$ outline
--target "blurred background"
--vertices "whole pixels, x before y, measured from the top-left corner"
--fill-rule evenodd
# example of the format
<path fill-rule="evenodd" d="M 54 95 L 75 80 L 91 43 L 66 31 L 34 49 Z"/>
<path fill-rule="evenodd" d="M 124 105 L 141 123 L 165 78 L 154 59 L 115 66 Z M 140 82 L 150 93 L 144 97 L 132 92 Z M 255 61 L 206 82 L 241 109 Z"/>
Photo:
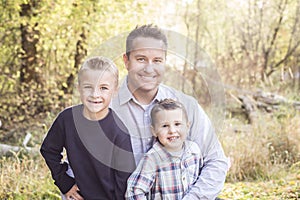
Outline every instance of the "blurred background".
<path fill-rule="evenodd" d="M 122 79 L 126 73 L 121 57 L 125 47 L 125 37 L 127 33 L 138 25 L 153 23 L 162 28 L 178 34 L 187 41 L 182 41 L 182 50 L 180 55 L 173 52 L 168 53 L 167 73 L 165 83 L 196 97 L 213 121 L 226 154 L 231 159 L 231 166 L 221 197 L 231 199 L 300 199 L 300 9 L 300 0 L 167 0 L 137 1 L 129 0 L 107 1 L 59 0 L 1 0 L 0 5 L 0 152 L 0 199 L 59 199 L 59 193 L 52 182 L 49 171 L 36 151 L 54 118 L 63 108 L 79 103 L 74 90 L 78 68 L 86 58 L 101 52 L 115 61 L 119 68 Z M 115 42 L 114 38 L 124 38 L 123 42 Z"/>

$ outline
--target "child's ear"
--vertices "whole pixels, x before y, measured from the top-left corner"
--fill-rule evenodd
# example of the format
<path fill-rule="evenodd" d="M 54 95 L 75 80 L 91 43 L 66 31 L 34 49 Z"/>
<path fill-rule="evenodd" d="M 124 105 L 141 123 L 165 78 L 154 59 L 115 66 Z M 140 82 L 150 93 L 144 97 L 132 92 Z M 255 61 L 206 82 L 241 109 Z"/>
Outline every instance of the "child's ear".
<path fill-rule="evenodd" d="M 80 88 L 79 83 L 75 83 L 77 91 L 80 92 Z"/>
<path fill-rule="evenodd" d="M 155 129 L 151 124 L 151 131 L 154 137 L 157 137 L 157 135 L 155 131 Z"/>
<path fill-rule="evenodd" d="M 113 92 L 113 97 L 112 95 L 113 98 L 117 96 L 118 95 L 119 87 L 120 86 L 116 86 Z"/>

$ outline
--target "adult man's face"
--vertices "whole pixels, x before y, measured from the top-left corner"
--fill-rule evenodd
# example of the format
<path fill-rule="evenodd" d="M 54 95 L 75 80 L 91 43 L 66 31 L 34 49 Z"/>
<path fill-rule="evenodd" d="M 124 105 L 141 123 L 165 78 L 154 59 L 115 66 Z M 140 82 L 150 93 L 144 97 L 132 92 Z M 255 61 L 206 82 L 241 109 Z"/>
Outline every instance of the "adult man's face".
<path fill-rule="evenodd" d="M 124 60 L 126 67 L 128 71 L 128 86 L 131 92 L 135 94 L 136 93 L 151 93 L 156 94 L 158 86 L 161 82 L 164 74 L 165 68 L 166 51 L 163 41 L 152 38 L 139 37 L 134 39 L 132 45 L 133 49 L 130 53 L 129 59 L 125 54 L 124 56 Z"/>

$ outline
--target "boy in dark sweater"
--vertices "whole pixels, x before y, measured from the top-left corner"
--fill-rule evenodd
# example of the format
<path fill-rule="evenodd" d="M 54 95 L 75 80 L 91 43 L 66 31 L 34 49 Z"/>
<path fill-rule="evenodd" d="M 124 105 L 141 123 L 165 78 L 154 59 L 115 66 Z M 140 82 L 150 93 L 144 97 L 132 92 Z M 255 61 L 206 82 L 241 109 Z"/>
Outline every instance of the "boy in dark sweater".
<path fill-rule="evenodd" d="M 117 90 L 118 82 L 118 68 L 109 60 L 102 57 L 93 57 L 84 62 L 78 74 L 78 88 L 82 104 L 67 108 L 60 113 L 55 120 L 49 130 L 44 140 L 40 150 L 50 170 L 55 183 L 67 200 L 97 199 L 104 200 L 124 199 L 125 190 L 127 185 L 126 182 L 131 172 L 135 169 L 135 165 L 130 138 L 127 130 L 114 111 L 108 107 L 114 94 Z M 72 168 L 75 178 L 72 177 L 67 174 L 68 166 L 67 162 L 62 162 L 62 152 L 65 148 L 70 167 Z"/>

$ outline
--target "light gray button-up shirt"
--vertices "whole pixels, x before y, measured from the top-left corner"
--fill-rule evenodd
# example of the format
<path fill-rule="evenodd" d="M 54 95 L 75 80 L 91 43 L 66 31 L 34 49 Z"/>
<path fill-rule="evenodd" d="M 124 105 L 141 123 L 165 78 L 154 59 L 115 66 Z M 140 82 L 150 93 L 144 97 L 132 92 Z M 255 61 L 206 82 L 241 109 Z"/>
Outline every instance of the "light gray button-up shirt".
<path fill-rule="evenodd" d="M 188 119 L 191 124 L 188 139 L 196 142 L 199 146 L 203 158 L 204 164 L 200 171 L 200 175 L 198 180 L 187 195 L 183 199 L 191 200 L 196 199 L 215 199 L 222 189 L 223 187 L 228 167 L 227 159 L 220 144 L 208 117 L 202 108 L 201 108 L 196 99 L 170 87 L 160 84 L 157 95 L 149 105 L 142 105 L 137 101 L 129 90 L 127 84 L 127 77 L 122 84 L 117 95 L 113 100 L 111 106 L 126 126 L 131 136 L 132 147 L 134 152 L 136 164 L 138 164 L 142 157 L 152 146 L 154 142 L 150 127 L 151 125 L 150 113 L 153 106 L 156 102 L 168 98 L 172 98 L 180 102 L 185 106 L 188 115 Z"/>

